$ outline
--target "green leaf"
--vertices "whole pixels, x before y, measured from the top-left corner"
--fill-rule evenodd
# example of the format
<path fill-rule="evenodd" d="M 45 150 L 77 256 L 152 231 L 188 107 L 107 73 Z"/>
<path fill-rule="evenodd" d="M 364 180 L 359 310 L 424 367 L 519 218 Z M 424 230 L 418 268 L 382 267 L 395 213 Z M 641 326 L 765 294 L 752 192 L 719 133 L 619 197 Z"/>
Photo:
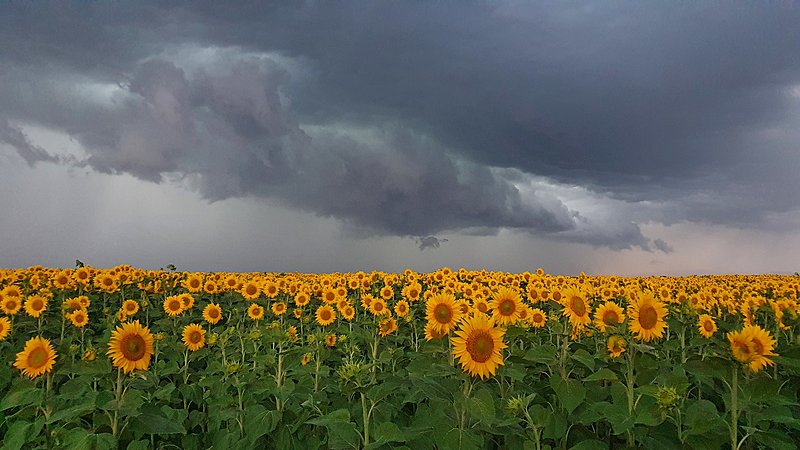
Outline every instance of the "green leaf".
<path fill-rule="evenodd" d="M 308 420 L 306 423 L 327 427 L 329 440 L 326 445 L 330 448 L 359 448 L 361 443 L 361 439 L 355 425 L 350 420 L 350 415 L 348 409 L 340 409 L 326 415 L 313 419 Z"/>
<path fill-rule="evenodd" d="M 99 450 L 108 450 L 117 448 L 117 441 L 112 435 L 107 433 L 99 434 L 93 434 L 81 428 L 72 428 L 65 435 L 63 444 L 63 448 L 67 450 L 84 450 L 88 449 Z"/>
<path fill-rule="evenodd" d="M 376 449 L 385 444 L 391 442 L 405 442 L 406 439 L 404 435 L 400 430 L 398 426 L 391 422 L 384 422 L 374 427 L 371 431 L 371 435 L 374 435 L 375 441 L 370 443 L 365 449 Z"/>
<path fill-rule="evenodd" d="M 563 379 L 556 375 L 550 378 L 550 384 L 567 413 L 571 413 L 584 401 L 586 394 L 586 389 L 579 380 Z"/>
<path fill-rule="evenodd" d="M 583 379 L 583 381 L 587 382 L 592 381 L 618 381 L 618 376 L 614 372 L 607 368 L 602 368 L 602 369 Z"/>
<path fill-rule="evenodd" d="M 64 409 L 58 410 L 53 413 L 45 423 L 49 424 L 57 422 L 62 422 L 66 423 L 89 413 L 95 409 L 95 405 L 96 393 L 92 392 L 79 403 Z"/>
<path fill-rule="evenodd" d="M 557 353 L 557 349 L 551 345 L 536 345 L 526 352 L 524 359 L 530 362 L 548 365 L 555 362 L 555 356 Z"/>
<path fill-rule="evenodd" d="M 797 442 L 785 433 L 777 430 L 769 430 L 764 432 L 757 432 L 753 437 L 755 441 L 761 444 L 763 448 L 767 448 L 777 450 L 793 450 L 797 448 Z"/>
<path fill-rule="evenodd" d="M 31 423 L 23 421 L 15 421 L 9 425 L 8 430 L 3 437 L 3 443 L 2 450 L 21 450 L 30 437 L 35 439 L 35 436 L 28 436 L 28 431 L 31 425 Z"/>
<path fill-rule="evenodd" d="M 18 385 L 22 387 L 14 387 L 0 402 L 0 411 L 5 411 L 11 408 L 28 406 L 29 405 L 42 403 L 43 395 L 42 390 L 39 388 L 27 385 Z"/>
<path fill-rule="evenodd" d="M 281 413 L 273 410 L 268 410 L 262 405 L 254 405 L 249 407 L 245 416 L 244 426 L 245 434 L 252 444 L 262 436 L 275 430 L 281 419 Z"/>
<path fill-rule="evenodd" d="M 149 446 L 149 441 L 145 440 L 137 440 L 129 443 L 127 447 L 127 450 L 148 450 Z"/>
<path fill-rule="evenodd" d="M 171 408 L 165 406 L 160 409 L 156 406 L 152 405 L 146 405 L 141 408 L 141 414 L 130 421 L 130 429 L 141 433 L 158 435 L 167 434 L 181 434 L 185 432 L 182 422 L 177 422 L 166 414 L 170 412 Z"/>
<path fill-rule="evenodd" d="M 687 429 L 687 434 L 692 435 L 699 435 L 704 434 L 722 425 L 723 422 L 714 404 L 707 400 L 699 400 L 692 403 L 688 406 L 684 415 L 683 422 Z"/>
<path fill-rule="evenodd" d="M 487 389 L 481 389 L 469 398 L 468 407 L 470 415 L 475 419 L 487 424 L 491 424 L 495 419 L 495 413 L 494 400 L 492 395 Z"/>
<path fill-rule="evenodd" d="M 607 443 L 594 439 L 584 440 L 574 446 L 571 447 L 570 450 L 593 450 L 602 448 L 606 448 L 608 445 Z"/>
<path fill-rule="evenodd" d="M 593 356 L 589 352 L 584 349 L 579 349 L 571 355 L 571 358 L 581 363 L 594 372 L 595 368 L 595 360 Z"/>
<path fill-rule="evenodd" d="M 478 450 L 484 448 L 482 438 L 474 433 L 467 431 L 462 432 L 457 429 L 451 429 L 446 432 L 440 432 L 434 433 L 434 436 L 437 447 L 442 450 Z"/>

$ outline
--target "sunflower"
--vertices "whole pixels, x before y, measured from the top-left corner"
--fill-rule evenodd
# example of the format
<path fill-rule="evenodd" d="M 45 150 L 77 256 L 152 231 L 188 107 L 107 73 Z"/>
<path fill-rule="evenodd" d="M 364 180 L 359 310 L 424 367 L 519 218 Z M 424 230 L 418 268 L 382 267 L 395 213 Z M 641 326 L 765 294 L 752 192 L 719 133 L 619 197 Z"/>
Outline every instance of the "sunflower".
<path fill-rule="evenodd" d="M 388 314 L 390 311 L 387 306 L 386 301 L 382 298 L 376 298 L 369 304 L 369 312 L 376 316 Z"/>
<path fill-rule="evenodd" d="M 352 305 L 348 305 L 341 310 L 342 317 L 346 320 L 350 321 L 354 318 L 355 314 L 355 310 L 353 306 Z"/>
<path fill-rule="evenodd" d="M 433 295 L 427 302 L 426 307 L 427 319 L 428 323 L 433 325 L 437 334 L 446 335 L 454 328 L 461 317 L 461 311 L 455 307 L 455 299 L 452 294 L 441 293 Z"/>
<path fill-rule="evenodd" d="M 203 287 L 203 291 L 209 295 L 213 295 L 219 292 L 220 288 L 217 282 L 213 280 L 208 280 L 204 283 Z"/>
<path fill-rule="evenodd" d="M 455 333 L 456 337 L 452 338 L 453 354 L 458 358 L 462 368 L 473 376 L 479 376 L 483 379 L 493 375 L 499 365 L 504 365 L 501 351 L 508 346 L 503 342 L 505 329 L 494 326 L 494 321 L 483 315 L 477 315 L 466 319 Z"/>
<path fill-rule="evenodd" d="M 35 337 L 28 340 L 25 344 L 23 351 L 17 353 L 14 367 L 22 371 L 23 375 L 33 378 L 51 371 L 54 364 L 57 358 L 57 354 L 54 349 L 49 340 L 41 337 Z"/>
<path fill-rule="evenodd" d="M 188 350 L 193 351 L 197 351 L 205 346 L 205 340 L 204 336 L 206 332 L 199 324 L 191 324 L 184 327 L 183 331 L 182 340 Z"/>
<path fill-rule="evenodd" d="M 52 285 L 57 289 L 64 290 L 69 289 L 73 287 L 72 280 L 69 273 L 66 271 L 61 271 L 55 275 L 52 279 Z"/>
<path fill-rule="evenodd" d="M 181 301 L 183 305 L 183 310 L 186 311 L 192 308 L 194 304 L 195 300 L 194 296 L 191 294 L 187 293 L 183 293 L 178 295 L 178 296 Z"/>
<path fill-rule="evenodd" d="M 10 320 L 6 317 L 0 317 L 0 341 L 3 341 L 10 334 L 12 326 Z"/>
<path fill-rule="evenodd" d="M 264 308 L 256 303 L 252 303 L 248 308 L 247 313 L 249 318 L 255 320 L 259 320 L 263 318 L 264 312 Z"/>
<path fill-rule="evenodd" d="M 335 290 L 331 288 L 328 288 L 323 292 L 322 297 L 323 301 L 327 304 L 331 304 L 335 303 L 338 297 L 338 296 Z"/>
<path fill-rule="evenodd" d="M 203 280 L 201 276 L 196 274 L 192 274 L 184 281 L 183 286 L 190 292 L 195 293 L 201 291 L 203 288 Z"/>
<path fill-rule="evenodd" d="M 602 332 L 606 332 L 607 328 L 615 326 L 623 322 L 625 317 L 623 309 L 615 303 L 610 301 L 607 301 L 598 307 L 594 315 L 594 325 Z"/>
<path fill-rule="evenodd" d="M 666 306 L 660 301 L 654 298 L 652 292 L 644 292 L 635 301 L 628 305 L 628 309 L 629 325 L 631 333 L 635 333 L 637 339 L 648 342 L 655 338 L 661 338 L 667 326 L 664 320 L 668 313 Z"/>
<path fill-rule="evenodd" d="M 394 291 L 391 286 L 384 286 L 380 291 L 380 295 L 382 299 L 387 300 L 392 299 L 394 296 Z"/>
<path fill-rule="evenodd" d="M 175 295 L 176 296 L 169 296 L 164 300 L 163 305 L 164 310 L 170 317 L 174 317 L 180 315 L 184 310 L 184 304 L 179 296 Z"/>
<path fill-rule="evenodd" d="M 336 314 L 333 308 L 327 305 L 323 305 L 316 310 L 316 320 L 319 325 L 324 326 L 330 325 L 334 322 L 336 318 Z"/>
<path fill-rule="evenodd" d="M 222 314 L 222 310 L 219 304 L 211 303 L 205 307 L 202 313 L 202 316 L 205 321 L 212 325 L 217 323 L 223 318 Z"/>
<path fill-rule="evenodd" d="M 112 360 L 113 365 L 127 374 L 135 370 L 147 370 L 149 366 L 151 356 L 153 355 L 153 346 L 154 338 L 147 327 L 141 326 L 138 320 L 131 322 L 127 322 L 118 327 L 113 331 L 108 345 L 109 349 L 107 353 Z"/>
<path fill-rule="evenodd" d="M 279 289 L 278 285 L 273 282 L 267 282 L 263 290 L 264 294 L 269 298 L 274 298 L 278 295 L 279 291 Z"/>
<path fill-rule="evenodd" d="M 259 297 L 261 292 L 259 286 L 253 282 L 249 281 L 242 286 L 240 293 L 244 298 L 249 300 L 253 300 Z"/>
<path fill-rule="evenodd" d="M 617 335 L 613 335 L 608 338 L 607 347 L 609 354 L 612 358 L 616 358 L 626 351 L 626 347 L 627 343 L 624 337 Z"/>
<path fill-rule="evenodd" d="M 0 300 L 0 308 L 5 314 L 10 315 L 16 315 L 22 307 L 22 302 L 20 298 L 15 296 L 3 296 L 2 300 Z"/>
<path fill-rule="evenodd" d="M 83 328 L 87 324 L 89 320 L 88 313 L 85 309 L 81 308 L 82 309 L 78 309 L 67 315 L 67 317 L 75 327 L 79 328 Z"/>
<path fill-rule="evenodd" d="M 311 360 L 312 356 L 311 353 L 305 353 L 302 358 L 300 362 L 300 363 L 302 366 L 306 366 Z"/>
<path fill-rule="evenodd" d="M 35 318 L 40 317 L 43 312 L 47 309 L 48 302 L 47 298 L 40 295 L 31 295 L 26 299 L 25 304 L 25 309 L 27 314 Z"/>
<path fill-rule="evenodd" d="M 310 299 L 310 295 L 306 292 L 298 292 L 295 296 L 294 301 L 296 306 L 300 307 L 304 306 L 308 303 Z"/>
<path fill-rule="evenodd" d="M 278 316 L 280 316 L 287 312 L 287 307 L 286 303 L 282 302 L 276 302 L 272 304 L 271 309 L 272 313 Z"/>
<path fill-rule="evenodd" d="M 519 319 L 519 313 L 522 306 L 521 300 L 519 294 L 514 290 L 504 287 L 500 287 L 489 304 L 493 312 L 492 317 L 496 323 L 503 326 L 516 323 Z"/>
<path fill-rule="evenodd" d="M 302 308 L 296 308 L 293 310 L 293 314 L 295 318 L 299 319 L 303 316 L 303 312 L 304 312 Z"/>
<path fill-rule="evenodd" d="M 73 279 L 78 282 L 84 285 L 88 284 L 91 274 L 88 268 L 82 267 L 75 270 L 73 274 Z"/>
<path fill-rule="evenodd" d="M 727 334 L 728 339 L 731 346 L 731 351 L 735 359 L 740 362 L 747 365 L 753 372 L 757 372 L 769 365 L 774 365 L 774 362 L 766 356 L 780 356 L 772 351 L 777 342 L 770 336 L 769 332 L 756 325 L 748 325 L 738 332 L 731 332 Z"/>
<path fill-rule="evenodd" d="M 398 301 L 394 308 L 395 313 L 400 317 L 404 317 L 408 314 L 409 310 L 409 304 L 405 300 L 402 300 Z"/>
<path fill-rule="evenodd" d="M 5 287 L 1 292 L 3 296 L 8 297 L 15 297 L 19 299 L 21 299 L 22 295 L 22 293 L 19 287 L 13 284 L 10 285 Z"/>
<path fill-rule="evenodd" d="M 541 309 L 537 308 L 531 308 L 530 310 L 528 322 L 534 327 L 538 328 L 542 328 L 546 325 L 547 319 L 546 315 Z"/>
<path fill-rule="evenodd" d="M 704 314 L 700 316 L 699 315 L 698 324 L 699 331 L 702 336 L 706 338 L 711 338 L 718 328 L 712 316 Z"/>
<path fill-rule="evenodd" d="M 403 296 L 409 300 L 407 301 L 414 302 L 419 300 L 422 289 L 420 283 L 410 283 L 403 288 L 402 293 Z"/>
<path fill-rule="evenodd" d="M 447 334 L 438 332 L 438 328 L 433 322 L 428 322 L 425 327 L 424 337 L 426 341 L 437 340 L 442 338 Z"/>
<path fill-rule="evenodd" d="M 131 316 L 137 313 L 140 308 L 138 302 L 132 299 L 128 299 L 123 302 L 122 308 L 126 315 Z"/>
<path fill-rule="evenodd" d="M 88 309 L 91 303 L 88 297 L 84 295 L 83 295 L 76 298 L 82 307 Z"/>
<path fill-rule="evenodd" d="M 378 324 L 379 332 L 380 336 L 384 337 L 392 333 L 398 329 L 397 323 L 394 318 L 389 317 L 389 318 L 383 320 Z"/>
<path fill-rule="evenodd" d="M 479 312 L 487 315 L 490 309 L 489 303 L 485 300 L 481 298 L 477 298 L 473 301 L 472 308 L 475 310 Z"/>
<path fill-rule="evenodd" d="M 583 294 L 577 288 L 567 288 L 562 293 L 562 303 L 564 307 L 562 314 L 567 317 L 574 328 L 581 328 L 587 325 L 591 322 L 590 316 L 591 308 Z"/>
<path fill-rule="evenodd" d="M 337 338 L 336 334 L 330 334 L 325 337 L 325 345 L 328 347 L 333 347 L 335 346 L 337 342 Z"/>

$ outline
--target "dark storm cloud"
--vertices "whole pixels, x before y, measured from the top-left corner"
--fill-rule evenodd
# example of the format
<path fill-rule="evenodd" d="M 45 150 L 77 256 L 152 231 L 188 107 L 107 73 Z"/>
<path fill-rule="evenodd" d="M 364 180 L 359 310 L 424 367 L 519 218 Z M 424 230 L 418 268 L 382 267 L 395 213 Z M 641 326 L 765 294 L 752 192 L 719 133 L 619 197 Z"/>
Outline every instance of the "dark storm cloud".
<path fill-rule="evenodd" d="M 18 123 L 33 123 L 65 131 L 87 148 L 86 165 L 105 173 L 127 173 L 156 183 L 174 177 L 187 179 L 209 200 L 246 196 L 265 197 L 375 233 L 422 236 L 448 231 L 512 229 L 613 248 L 637 247 L 669 252 L 669 243 L 643 237 L 638 222 L 700 221 L 758 227 L 765 213 L 798 209 L 798 178 L 790 175 L 800 167 L 797 138 L 764 137 L 762 130 L 795 128 L 800 117 L 797 98 L 787 93 L 800 83 L 800 10 L 780 5 L 593 2 L 393 2 L 363 3 L 293 2 L 249 3 L 191 2 L 164 6 L 154 3 L 33 5 L 20 4 L 0 6 L 0 115 L 9 118 L 1 137 L 31 163 L 49 157 L 11 135 Z M 515 168 L 522 175 L 545 176 L 566 185 L 582 186 L 628 206 L 602 220 L 572 209 L 545 190 L 522 196 L 513 178 L 499 175 L 492 167 Z M 208 50 L 180 60 L 170 58 L 183 46 Z M 302 63 L 299 70 L 289 69 L 277 56 Z"/>

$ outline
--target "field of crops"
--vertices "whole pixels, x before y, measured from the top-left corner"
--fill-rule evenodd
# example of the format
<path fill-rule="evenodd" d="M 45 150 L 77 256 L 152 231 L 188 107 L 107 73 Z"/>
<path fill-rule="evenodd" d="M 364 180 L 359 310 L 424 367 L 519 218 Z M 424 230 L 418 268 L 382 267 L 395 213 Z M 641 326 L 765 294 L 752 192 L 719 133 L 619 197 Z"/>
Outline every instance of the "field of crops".
<path fill-rule="evenodd" d="M 99 269 L 80 266 L 74 269 L 0 270 L 0 418 L 1 449 L 292 448 L 527 449 L 668 448 L 746 448 L 795 449 L 800 439 L 800 356 L 798 276 L 733 276 L 628 278 L 613 276 L 553 276 L 540 269 L 520 274 L 442 269 L 434 272 L 315 274 L 285 273 L 192 273 L 140 270 L 127 266 Z"/>

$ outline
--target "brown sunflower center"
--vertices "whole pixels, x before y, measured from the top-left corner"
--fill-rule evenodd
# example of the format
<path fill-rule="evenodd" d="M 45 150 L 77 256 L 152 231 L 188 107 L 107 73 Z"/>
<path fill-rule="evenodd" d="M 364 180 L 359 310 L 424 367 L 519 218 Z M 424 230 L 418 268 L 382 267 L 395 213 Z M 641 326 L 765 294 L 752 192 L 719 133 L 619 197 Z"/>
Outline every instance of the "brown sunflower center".
<path fill-rule="evenodd" d="M 479 311 L 483 313 L 487 313 L 488 311 L 488 305 L 485 303 L 482 302 L 478 303 L 476 307 L 478 310 Z"/>
<path fill-rule="evenodd" d="M 208 312 L 208 316 L 213 319 L 215 319 L 219 317 L 220 312 L 215 308 L 211 308 Z"/>
<path fill-rule="evenodd" d="M 562 296 L 560 292 L 559 291 L 555 291 L 552 295 L 553 300 L 558 302 L 559 301 L 560 301 Z"/>
<path fill-rule="evenodd" d="M 534 313 L 531 318 L 531 320 L 535 323 L 540 323 L 544 321 L 544 316 L 540 313 Z"/>
<path fill-rule="evenodd" d="M 197 344 L 201 342 L 202 340 L 202 334 L 198 331 L 193 331 L 189 333 L 189 342 L 193 344 Z"/>
<path fill-rule="evenodd" d="M 177 300 L 172 300 L 168 303 L 168 307 L 170 311 L 179 311 L 182 307 L 183 306 L 181 301 L 176 299 Z"/>
<path fill-rule="evenodd" d="M 714 323 L 709 320 L 706 320 L 703 324 L 703 328 L 708 332 L 713 332 L 714 330 Z"/>
<path fill-rule="evenodd" d="M 653 329 L 656 325 L 658 321 L 658 315 L 656 309 L 651 305 L 644 305 L 639 311 L 639 323 L 643 329 L 648 330 Z"/>
<path fill-rule="evenodd" d="M 758 339 L 755 338 L 751 340 L 754 348 L 754 353 L 759 355 L 763 355 L 764 353 L 764 346 L 762 342 Z"/>
<path fill-rule="evenodd" d="M 586 307 L 585 303 L 581 297 L 574 295 L 572 295 L 569 300 L 569 306 L 573 313 L 578 316 L 584 316 L 586 313 Z"/>
<path fill-rule="evenodd" d="M 30 352 L 27 359 L 27 363 L 30 368 L 34 369 L 38 369 L 44 366 L 48 359 L 48 353 L 44 347 L 37 347 Z"/>
<path fill-rule="evenodd" d="M 137 334 L 132 334 L 124 337 L 120 346 L 121 352 L 127 360 L 133 361 L 137 361 L 144 357 L 146 350 L 146 346 L 144 338 Z"/>
<path fill-rule="evenodd" d="M 483 363 L 487 361 L 491 358 L 495 345 L 494 340 L 488 331 L 475 331 L 466 339 L 466 349 L 474 362 Z"/>
<path fill-rule="evenodd" d="M 44 303 L 41 299 L 37 298 L 38 299 L 34 299 L 31 303 L 31 306 L 34 311 L 39 311 L 43 309 L 44 307 Z"/>
<path fill-rule="evenodd" d="M 450 322 L 453 316 L 453 312 L 447 304 L 441 303 L 434 308 L 434 316 L 438 323 L 446 324 Z"/>
<path fill-rule="evenodd" d="M 7 300 L 6 303 L 6 307 L 8 310 L 12 310 L 16 309 L 17 305 L 17 302 L 13 300 Z"/>
<path fill-rule="evenodd" d="M 515 312 L 516 308 L 515 302 L 511 299 L 502 299 L 498 305 L 498 309 L 501 315 L 506 316 L 510 316 Z"/>
<path fill-rule="evenodd" d="M 374 302 L 373 305 L 374 310 L 377 312 L 381 312 L 384 308 L 384 306 L 382 302 Z"/>
<path fill-rule="evenodd" d="M 193 288 L 198 288 L 200 284 L 200 281 L 197 279 L 192 279 L 190 282 L 190 286 Z"/>
<path fill-rule="evenodd" d="M 331 319 L 331 313 L 329 310 L 325 309 L 320 311 L 320 319 L 323 321 L 327 321 Z"/>
<path fill-rule="evenodd" d="M 603 322 L 607 324 L 618 323 L 619 321 L 619 316 L 616 311 L 612 310 L 609 310 L 605 311 L 602 317 Z"/>

